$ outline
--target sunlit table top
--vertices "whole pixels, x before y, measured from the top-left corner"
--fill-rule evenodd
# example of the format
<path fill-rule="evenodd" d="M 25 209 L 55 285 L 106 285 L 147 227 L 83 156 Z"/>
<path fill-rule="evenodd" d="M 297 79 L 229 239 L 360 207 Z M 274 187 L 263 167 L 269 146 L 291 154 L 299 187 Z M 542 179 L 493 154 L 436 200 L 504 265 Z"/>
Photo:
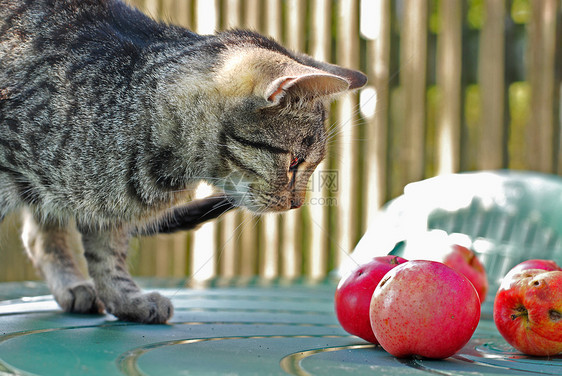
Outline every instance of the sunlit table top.
<path fill-rule="evenodd" d="M 443 360 L 397 359 L 383 350 L 345 332 L 339 326 L 333 310 L 335 282 L 313 283 L 302 281 L 283 281 L 267 282 L 256 280 L 216 281 L 203 288 L 186 288 L 182 281 L 144 280 L 144 288 L 157 290 L 171 298 L 175 305 L 175 315 L 168 325 L 144 325 L 121 322 L 108 315 L 87 316 L 62 313 L 42 283 L 0 283 L 0 375 L 194 375 L 361 375 L 418 375 L 426 374 L 449 375 L 530 375 L 535 374 L 562 375 L 562 357 L 547 359 L 522 356 L 502 339 L 491 320 L 489 302 L 483 305 L 483 318 L 472 340 L 453 357 Z"/>

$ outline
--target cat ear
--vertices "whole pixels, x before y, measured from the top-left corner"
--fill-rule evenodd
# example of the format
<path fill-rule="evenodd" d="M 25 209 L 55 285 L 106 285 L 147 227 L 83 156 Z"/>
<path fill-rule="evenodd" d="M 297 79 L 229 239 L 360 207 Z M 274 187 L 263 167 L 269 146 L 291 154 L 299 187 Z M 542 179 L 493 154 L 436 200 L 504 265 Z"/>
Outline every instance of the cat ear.
<path fill-rule="evenodd" d="M 307 97 L 315 97 L 328 96 L 361 87 L 366 83 L 367 77 L 360 72 L 330 64 L 317 61 L 306 55 L 289 55 L 262 48 L 249 48 L 244 46 L 226 51 L 221 65 L 216 71 L 214 81 L 218 84 L 216 88 L 218 92 L 225 96 L 245 96 L 253 94 L 264 99 L 271 105 L 277 104 L 285 95 L 292 94 Z"/>
<path fill-rule="evenodd" d="M 319 61 L 318 61 L 307 55 L 303 54 L 298 54 L 297 57 L 299 61 L 305 65 L 309 66 L 342 78 L 348 81 L 349 85 L 349 90 L 357 89 L 363 87 L 367 82 L 367 76 L 360 72 L 355 70 L 344 68 L 340 66 Z"/>
<path fill-rule="evenodd" d="M 331 74 L 320 72 L 322 73 L 309 73 L 292 76 L 286 76 L 280 77 L 272 81 L 267 87 L 264 95 L 267 100 L 273 104 L 277 104 L 287 93 L 297 92 L 302 95 L 321 96 L 325 96 L 347 91 L 350 87 L 350 83 L 345 78 Z"/>

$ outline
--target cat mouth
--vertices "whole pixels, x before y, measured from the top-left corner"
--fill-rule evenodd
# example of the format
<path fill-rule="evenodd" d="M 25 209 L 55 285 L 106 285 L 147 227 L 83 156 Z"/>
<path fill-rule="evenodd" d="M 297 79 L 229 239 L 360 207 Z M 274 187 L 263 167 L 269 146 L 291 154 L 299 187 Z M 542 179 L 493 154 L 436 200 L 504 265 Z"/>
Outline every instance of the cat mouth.
<path fill-rule="evenodd" d="M 305 200 L 293 198 L 287 194 L 253 194 L 247 193 L 243 195 L 231 192 L 231 195 L 227 194 L 229 200 L 235 207 L 242 207 L 253 213 L 258 215 L 270 212 L 282 212 L 303 206 L 302 205 Z"/>
<path fill-rule="evenodd" d="M 257 215 L 268 212 L 282 212 L 299 208 L 304 204 L 305 198 L 305 194 L 295 189 L 293 185 L 280 190 L 273 191 L 261 189 L 251 183 L 243 183 L 241 179 L 238 184 L 224 185 L 223 191 L 233 205 L 237 207 L 242 207 Z"/>
<path fill-rule="evenodd" d="M 292 192 L 285 192 L 287 193 L 271 195 L 268 197 L 266 202 L 262 205 L 263 207 L 262 211 L 273 212 L 281 212 L 299 208 L 304 204 L 304 195 L 299 195 Z"/>

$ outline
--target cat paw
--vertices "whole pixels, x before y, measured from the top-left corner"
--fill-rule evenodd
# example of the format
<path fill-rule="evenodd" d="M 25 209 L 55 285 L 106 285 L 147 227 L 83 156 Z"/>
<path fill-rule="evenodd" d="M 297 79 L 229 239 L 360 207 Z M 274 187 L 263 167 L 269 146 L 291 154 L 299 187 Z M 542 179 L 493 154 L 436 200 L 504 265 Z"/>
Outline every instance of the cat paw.
<path fill-rule="evenodd" d="M 117 305 L 112 306 L 108 304 L 108 311 L 119 319 L 125 321 L 130 321 L 151 324 L 164 324 L 173 316 L 173 306 L 170 300 L 155 292 L 150 293 L 142 294 L 129 297 Z"/>
<path fill-rule="evenodd" d="M 55 294 L 55 299 L 57 302 L 65 312 L 73 313 L 94 314 L 101 314 L 104 310 L 104 306 L 97 296 L 95 288 L 93 284 L 89 282 L 83 282 L 66 288 Z"/>

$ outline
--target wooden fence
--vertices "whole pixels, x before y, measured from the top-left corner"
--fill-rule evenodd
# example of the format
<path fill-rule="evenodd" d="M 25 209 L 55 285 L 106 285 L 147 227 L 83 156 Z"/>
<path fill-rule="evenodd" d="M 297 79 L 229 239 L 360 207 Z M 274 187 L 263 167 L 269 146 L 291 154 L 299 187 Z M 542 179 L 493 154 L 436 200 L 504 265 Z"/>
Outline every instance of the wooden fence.
<path fill-rule="evenodd" d="M 185 26 L 202 33 L 234 27 L 250 28 L 277 39 L 290 48 L 303 51 L 319 59 L 362 70 L 369 75 L 369 86 L 358 92 L 341 98 L 332 108 L 329 126 L 338 128 L 337 136 L 330 145 L 330 154 L 312 177 L 308 204 L 302 208 L 282 215 L 267 215 L 257 219 L 242 211 L 230 213 L 192 233 L 134 239 L 131 246 L 131 267 L 135 275 L 183 277 L 198 280 L 219 276 L 308 277 L 323 278 L 351 251 L 377 210 L 386 201 L 401 194 L 405 184 L 439 174 L 470 170 L 507 168 L 559 173 L 562 168 L 559 105 L 561 84 L 561 10 L 557 0 L 267 0 L 133 0 L 133 4 L 152 16 Z M 20 248 L 15 230 L 17 219 L 3 223 L 0 235 L 0 280 L 30 279 L 35 277 Z"/>

